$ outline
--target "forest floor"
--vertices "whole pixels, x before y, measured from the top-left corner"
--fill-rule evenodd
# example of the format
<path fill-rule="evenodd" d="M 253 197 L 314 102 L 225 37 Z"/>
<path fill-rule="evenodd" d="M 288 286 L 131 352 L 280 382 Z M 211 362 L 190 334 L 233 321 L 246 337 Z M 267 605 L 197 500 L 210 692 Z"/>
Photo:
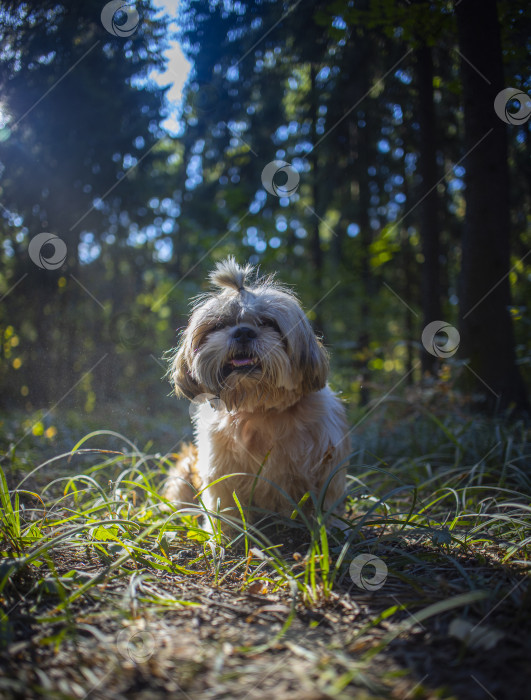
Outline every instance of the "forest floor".
<path fill-rule="evenodd" d="M 236 541 L 206 536 L 197 515 L 161 510 L 160 485 L 174 456 L 144 451 L 114 432 L 99 431 L 74 448 L 69 415 L 53 415 L 15 449 L 11 449 L 26 429 L 20 416 L 5 418 L 2 424 L 1 532 L 3 539 L 0 563 L 0 697 L 91 698 L 305 698 L 405 698 L 514 699 L 528 697 L 531 680 L 531 592 L 529 568 L 531 496 L 529 429 L 522 422 L 505 423 L 467 416 L 458 406 L 434 409 L 407 401 L 383 405 L 356 433 L 350 471 L 349 527 L 345 533 L 297 518 L 287 527 L 252 528 L 244 524 Z M 155 445 L 171 437 L 150 433 Z"/>

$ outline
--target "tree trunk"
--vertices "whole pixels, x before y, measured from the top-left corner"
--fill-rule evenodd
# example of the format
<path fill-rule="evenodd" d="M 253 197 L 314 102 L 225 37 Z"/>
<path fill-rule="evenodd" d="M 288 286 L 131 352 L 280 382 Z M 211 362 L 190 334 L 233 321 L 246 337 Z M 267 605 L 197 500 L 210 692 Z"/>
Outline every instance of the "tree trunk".
<path fill-rule="evenodd" d="M 360 248 L 359 257 L 359 274 L 362 292 L 360 303 L 360 324 L 358 336 L 358 353 L 360 357 L 360 407 L 368 404 L 370 400 L 368 360 L 370 355 L 369 348 L 370 339 L 369 330 L 371 323 L 371 300 L 373 296 L 373 282 L 370 264 L 370 248 L 373 238 L 369 215 L 370 201 L 369 176 L 368 176 L 370 140 L 369 129 L 370 119 L 366 117 L 366 124 L 363 130 L 357 125 L 358 172 L 359 205 L 358 218 L 360 228 L 359 239 Z M 365 85 L 361 88 L 365 91 Z"/>
<path fill-rule="evenodd" d="M 418 113 L 420 129 L 420 138 L 419 169 L 422 180 L 419 191 L 420 207 L 420 236 L 422 253 L 424 259 L 421 268 L 421 286 L 423 327 L 442 318 L 441 299 L 438 206 L 438 194 L 436 188 L 432 189 L 437 180 L 435 118 L 433 91 L 433 60 L 432 49 L 425 44 L 416 50 L 418 95 Z M 421 356 L 423 373 L 435 375 L 440 364 L 438 359 L 424 350 Z"/>
<path fill-rule="evenodd" d="M 505 124 L 496 116 L 493 106 L 495 96 L 505 87 L 496 0 L 466 0 L 456 5 L 464 105 L 466 189 L 466 216 L 463 236 L 460 305 L 461 356 L 470 360 L 470 369 L 465 369 L 465 381 L 487 410 L 529 407 L 524 385 L 516 364 L 513 330 L 508 308 L 511 302 L 509 277 L 510 263 L 510 225 L 506 130 L 514 127 Z"/>
<path fill-rule="evenodd" d="M 417 281 L 416 281 L 414 256 L 409 236 L 410 217 L 407 213 L 402 223 L 402 228 L 400 233 L 403 276 L 402 294 L 407 303 L 415 305 L 418 301 Z M 412 386 L 414 382 L 413 368 L 414 358 L 417 354 L 413 343 L 418 335 L 414 314 L 410 308 L 404 307 L 404 323 L 406 330 L 407 345 L 406 366 L 407 377 L 406 382 L 408 386 Z M 411 198 L 406 167 L 406 156 L 405 149 L 401 160 L 402 168 L 402 174 L 404 181 L 404 193 L 405 197 L 404 210 L 409 213 Z M 406 139 L 406 133 L 402 137 Z"/>
<path fill-rule="evenodd" d="M 322 296 L 323 272 L 323 255 L 319 229 L 320 221 L 318 217 L 311 214 L 311 256 L 313 272 L 315 306 L 314 310 L 315 316 L 313 324 L 318 333 L 324 333 L 322 310 L 320 304 Z M 310 117 L 314 142 L 315 145 L 319 138 L 317 130 L 318 114 L 318 103 L 316 79 L 317 72 L 314 64 L 310 62 L 310 79 L 311 83 L 310 102 Z M 318 166 L 316 148 L 314 147 L 310 153 L 309 158 L 311 165 L 312 172 L 311 187 L 314 212 L 319 213 L 319 203 Z"/>

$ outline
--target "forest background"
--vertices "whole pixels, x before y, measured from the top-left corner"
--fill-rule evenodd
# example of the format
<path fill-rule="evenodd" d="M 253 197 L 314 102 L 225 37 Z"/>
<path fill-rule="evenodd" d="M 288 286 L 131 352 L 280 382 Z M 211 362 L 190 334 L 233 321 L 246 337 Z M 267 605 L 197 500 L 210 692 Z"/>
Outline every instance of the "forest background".
<path fill-rule="evenodd" d="M 119 9 L 105 29 L 101 3 L 1 2 L 0 59 L 0 297 L 0 401 L 4 410 L 4 439 L 27 436 L 49 443 L 72 437 L 58 421 L 58 411 L 73 409 L 75 440 L 87 425 L 137 431 L 144 438 L 159 435 L 164 450 L 180 438 L 162 356 L 177 343 L 178 330 L 186 324 L 191 297 L 207 289 L 206 276 L 215 263 L 230 253 L 293 285 L 332 355 L 331 383 L 354 406 L 365 412 L 404 392 L 411 401 L 445 402 L 444 411 L 466 408 L 509 415 L 528 409 L 529 381 L 530 134 L 529 5 L 523 1 L 395 2 L 390 0 L 183 2 L 167 17 L 150 2 L 138 3 L 129 14 Z M 192 66 L 183 97 L 178 134 L 163 127 L 170 111 L 165 93 L 149 76 L 162 68 L 176 18 L 178 39 Z M 439 320 L 451 335 L 424 338 L 423 329 Z M 263 169 L 274 160 L 273 176 Z"/>

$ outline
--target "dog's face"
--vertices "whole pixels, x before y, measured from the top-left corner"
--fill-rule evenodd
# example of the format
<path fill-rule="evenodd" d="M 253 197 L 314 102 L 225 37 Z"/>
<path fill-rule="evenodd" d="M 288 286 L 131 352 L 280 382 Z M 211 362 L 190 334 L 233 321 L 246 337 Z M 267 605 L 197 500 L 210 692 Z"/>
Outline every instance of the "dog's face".
<path fill-rule="evenodd" d="M 256 411 L 286 407 L 294 403 L 303 395 L 319 390 L 325 385 L 328 371 L 328 358 L 325 350 L 314 334 L 295 296 L 270 278 L 248 283 L 248 279 L 253 271 L 252 267 L 241 268 L 231 257 L 218 265 L 211 275 L 211 280 L 220 290 L 200 299 L 195 307 L 176 353 L 172 359 L 171 373 L 176 392 L 192 398 L 202 393 L 210 393 L 221 398 L 229 410 Z"/>

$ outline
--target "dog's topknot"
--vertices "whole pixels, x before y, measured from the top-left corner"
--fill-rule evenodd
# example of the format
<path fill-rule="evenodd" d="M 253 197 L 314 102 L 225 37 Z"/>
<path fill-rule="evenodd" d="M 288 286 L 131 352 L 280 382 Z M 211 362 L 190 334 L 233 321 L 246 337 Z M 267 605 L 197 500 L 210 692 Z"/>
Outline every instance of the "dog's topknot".
<path fill-rule="evenodd" d="M 253 271 L 253 265 L 247 264 L 244 268 L 238 264 L 233 256 L 229 256 L 227 259 L 217 263 L 216 267 L 210 274 L 210 280 L 212 284 L 218 287 L 223 288 L 227 287 L 239 292 L 245 291 L 247 279 Z"/>

